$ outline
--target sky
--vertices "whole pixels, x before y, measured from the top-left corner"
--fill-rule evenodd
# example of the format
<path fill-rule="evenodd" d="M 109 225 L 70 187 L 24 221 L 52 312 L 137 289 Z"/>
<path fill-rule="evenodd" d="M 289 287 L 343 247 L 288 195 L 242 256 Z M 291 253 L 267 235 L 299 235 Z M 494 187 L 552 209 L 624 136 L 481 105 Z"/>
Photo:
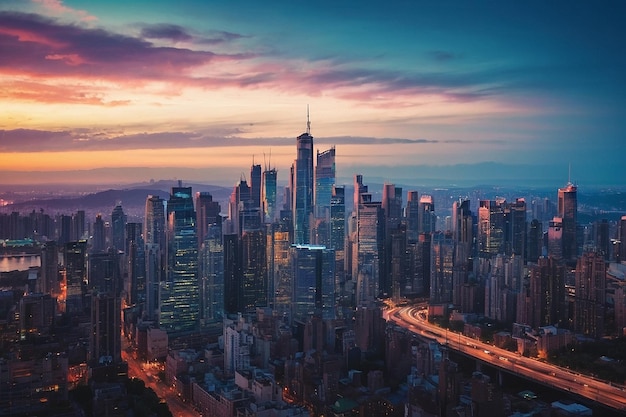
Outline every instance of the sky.
<path fill-rule="evenodd" d="M 350 179 L 355 173 L 389 182 L 418 182 L 429 177 L 447 183 L 470 181 L 496 184 L 500 181 L 594 184 L 625 185 L 626 123 L 626 2 L 619 1 L 407 1 L 193 0 L 162 1 L 0 0 L 0 184 L 62 182 L 130 182 L 174 178 L 232 185 L 256 163 L 278 169 L 279 181 L 285 182 L 296 152 L 294 139 L 306 130 L 308 112 L 315 149 L 323 151 L 335 145 L 338 177 Z"/>

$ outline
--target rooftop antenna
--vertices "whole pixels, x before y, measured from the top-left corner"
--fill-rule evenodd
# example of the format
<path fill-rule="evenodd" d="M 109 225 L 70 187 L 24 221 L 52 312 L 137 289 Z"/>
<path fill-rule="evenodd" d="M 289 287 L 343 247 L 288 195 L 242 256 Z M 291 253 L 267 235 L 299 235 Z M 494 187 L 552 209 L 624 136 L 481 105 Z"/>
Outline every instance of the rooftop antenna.
<path fill-rule="evenodd" d="M 309 136 L 310 134 L 310 123 L 309 110 L 309 106 L 307 103 L 307 130 L 306 132 Z"/>
<path fill-rule="evenodd" d="M 571 162 L 569 162 L 568 167 L 568 184 L 571 184 Z"/>

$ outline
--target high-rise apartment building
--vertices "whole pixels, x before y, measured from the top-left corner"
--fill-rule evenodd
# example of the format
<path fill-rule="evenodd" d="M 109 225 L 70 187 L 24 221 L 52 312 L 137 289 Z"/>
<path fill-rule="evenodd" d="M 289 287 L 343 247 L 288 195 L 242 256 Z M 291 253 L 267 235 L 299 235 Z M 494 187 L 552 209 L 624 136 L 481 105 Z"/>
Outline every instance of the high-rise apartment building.
<path fill-rule="evenodd" d="M 167 206 L 167 216 L 168 220 L 167 233 L 167 264 L 166 279 L 161 284 L 160 315 L 160 327 L 172 335 L 196 330 L 199 322 L 200 309 L 198 273 L 198 255 L 196 225 L 196 214 L 194 210 L 192 192 L 191 187 L 182 187 L 179 183 L 179 187 L 173 187 Z"/>
<path fill-rule="evenodd" d="M 564 187 L 558 189 L 558 217 L 562 218 L 563 236 L 563 250 L 562 255 L 565 260 L 571 260 L 576 258 L 578 253 L 577 228 L 577 187 L 570 182 Z"/>
<path fill-rule="evenodd" d="M 539 259 L 537 264 L 530 267 L 530 278 L 529 283 L 531 309 L 529 309 L 531 316 L 528 324 L 534 327 L 539 327 L 551 325 L 561 325 L 566 323 L 568 315 L 566 310 L 565 297 L 565 266 L 555 258 L 551 257 L 543 257 Z"/>
<path fill-rule="evenodd" d="M 575 275 L 574 327 L 576 332 L 594 338 L 600 338 L 604 336 L 604 332 L 606 293 L 606 263 L 602 254 L 597 252 L 587 252 L 578 258 Z"/>

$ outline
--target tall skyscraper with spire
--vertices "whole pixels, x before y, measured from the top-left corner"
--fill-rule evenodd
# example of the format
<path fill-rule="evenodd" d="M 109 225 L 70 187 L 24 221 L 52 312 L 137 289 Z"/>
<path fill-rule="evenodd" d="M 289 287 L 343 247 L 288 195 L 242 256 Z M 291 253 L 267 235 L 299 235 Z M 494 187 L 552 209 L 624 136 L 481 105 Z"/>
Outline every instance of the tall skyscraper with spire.
<path fill-rule="evenodd" d="M 310 243 L 310 227 L 311 217 L 313 213 L 313 138 L 310 132 L 310 120 L 307 108 L 307 128 L 306 132 L 297 137 L 297 158 L 295 162 L 294 177 L 293 219 L 294 223 L 294 243 L 299 244 L 306 244 Z"/>

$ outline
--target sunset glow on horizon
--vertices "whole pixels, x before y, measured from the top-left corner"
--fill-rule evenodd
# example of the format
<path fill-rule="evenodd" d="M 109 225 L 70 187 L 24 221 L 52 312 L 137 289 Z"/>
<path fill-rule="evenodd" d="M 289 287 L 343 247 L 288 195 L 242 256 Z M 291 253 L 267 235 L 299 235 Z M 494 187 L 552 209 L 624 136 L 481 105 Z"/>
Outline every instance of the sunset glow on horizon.
<path fill-rule="evenodd" d="M 619 3 L 600 7 L 566 2 L 518 4 L 511 2 L 448 6 L 419 2 L 392 2 L 382 10 L 376 2 L 343 3 L 323 2 L 314 8 L 291 2 L 217 4 L 188 0 L 181 2 L 106 2 L 32 0 L 5 2 L 0 8 L 0 80 L 0 160 L 5 183 L 20 183 L 20 172 L 71 171 L 123 167 L 168 167 L 246 170 L 254 157 L 259 161 L 271 153 L 271 164 L 286 172 L 295 155 L 295 137 L 306 129 L 306 110 L 309 105 L 315 147 L 321 150 L 336 146 L 339 173 L 350 176 L 346 169 L 395 167 L 390 179 L 415 165 L 444 165 L 494 163 L 564 167 L 571 163 L 580 174 L 594 173 L 593 182 L 613 181 L 622 164 L 626 118 L 624 31 L 619 18 L 625 8 Z"/>

